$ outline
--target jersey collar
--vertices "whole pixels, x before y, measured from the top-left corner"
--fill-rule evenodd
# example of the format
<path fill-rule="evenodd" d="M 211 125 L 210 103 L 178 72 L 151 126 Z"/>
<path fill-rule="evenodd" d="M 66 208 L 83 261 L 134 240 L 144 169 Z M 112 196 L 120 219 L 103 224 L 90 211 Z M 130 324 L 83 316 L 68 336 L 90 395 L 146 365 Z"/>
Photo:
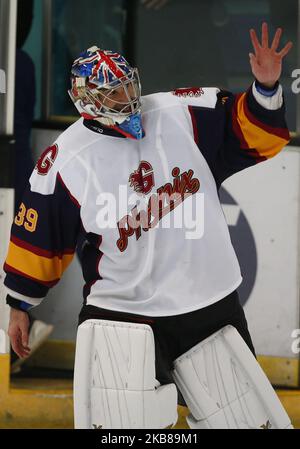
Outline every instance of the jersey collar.
<path fill-rule="evenodd" d="M 113 127 L 106 127 L 96 120 L 89 119 L 84 119 L 83 122 L 84 126 L 88 128 L 90 130 L 96 133 L 100 134 L 105 135 L 122 138 L 126 138 L 127 136 L 118 131 L 118 129 Z"/>

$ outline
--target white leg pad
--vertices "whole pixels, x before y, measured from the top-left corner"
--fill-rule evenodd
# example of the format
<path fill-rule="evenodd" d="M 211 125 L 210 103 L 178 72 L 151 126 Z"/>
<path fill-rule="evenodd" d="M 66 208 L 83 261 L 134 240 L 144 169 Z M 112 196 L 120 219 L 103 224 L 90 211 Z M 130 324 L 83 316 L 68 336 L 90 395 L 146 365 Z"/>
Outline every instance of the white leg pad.
<path fill-rule="evenodd" d="M 248 428 L 277 429 L 292 428 L 290 420 L 269 381 L 245 342 L 235 328 L 231 326 L 226 326 L 200 343 L 174 361 L 173 377 L 186 402 L 191 414 L 187 419 L 190 428 L 209 429 L 221 428 L 232 429 Z"/>
<path fill-rule="evenodd" d="M 151 327 L 145 324 L 118 322 L 103 320 L 88 320 L 79 326 L 77 336 L 74 376 L 74 402 L 75 428 L 87 429 L 91 428 L 116 429 L 137 429 L 164 428 L 173 425 L 177 422 L 177 392 L 175 384 L 161 386 L 155 378 L 155 349 L 153 333 Z"/>

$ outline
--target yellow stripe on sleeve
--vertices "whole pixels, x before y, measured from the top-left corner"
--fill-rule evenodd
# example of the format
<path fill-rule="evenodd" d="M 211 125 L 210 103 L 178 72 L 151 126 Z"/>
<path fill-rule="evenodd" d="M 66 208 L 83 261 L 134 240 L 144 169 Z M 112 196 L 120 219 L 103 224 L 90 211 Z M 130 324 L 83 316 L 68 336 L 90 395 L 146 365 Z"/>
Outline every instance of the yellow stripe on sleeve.
<path fill-rule="evenodd" d="M 244 138 L 249 147 L 255 149 L 259 155 L 263 156 L 267 158 L 271 158 L 277 154 L 290 141 L 283 138 L 273 134 L 252 123 L 248 118 L 245 113 L 245 109 L 246 93 L 244 93 L 239 99 L 237 103 L 237 120 L 241 130 Z"/>
<path fill-rule="evenodd" d="M 66 254 L 61 257 L 56 256 L 49 258 L 35 254 L 26 249 L 22 248 L 10 241 L 6 264 L 26 275 L 30 276 L 38 281 L 49 282 L 59 279 L 72 261 L 74 254 Z"/>

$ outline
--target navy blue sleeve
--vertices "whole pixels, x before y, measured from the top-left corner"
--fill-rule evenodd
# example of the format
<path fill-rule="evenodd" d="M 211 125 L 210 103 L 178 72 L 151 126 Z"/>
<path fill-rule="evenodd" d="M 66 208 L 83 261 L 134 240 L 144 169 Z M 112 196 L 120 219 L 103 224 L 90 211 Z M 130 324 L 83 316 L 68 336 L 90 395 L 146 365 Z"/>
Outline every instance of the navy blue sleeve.
<path fill-rule="evenodd" d="M 11 235 L 8 253 L 4 266 L 6 274 L 4 285 L 9 289 L 8 293 L 17 299 L 36 305 L 45 297 L 49 289 L 57 284 L 65 270 L 72 261 L 76 248 L 78 238 L 82 225 L 80 215 L 80 206 L 76 200 L 69 191 L 59 173 L 57 173 L 54 193 L 46 195 L 32 191 L 29 184 L 25 192 L 22 202 L 11 229 Z"/>
<path fill-rule="evenodd" d="M 218 189 L 227 178 L 240 171 L 275 156 L 289 141 L 290 137 L 285 118 L 285 105 L 276 110 L 268 110 L 261 106 L 254 97 L 251 86 L 245 93 L 235 95 L 230 92 L 222 90 L 217 94 L 216 108 L 209 108 L 190 106 L 189 110 L 193 124 L 194 138 L 200 150 L 213 173 Z"/>

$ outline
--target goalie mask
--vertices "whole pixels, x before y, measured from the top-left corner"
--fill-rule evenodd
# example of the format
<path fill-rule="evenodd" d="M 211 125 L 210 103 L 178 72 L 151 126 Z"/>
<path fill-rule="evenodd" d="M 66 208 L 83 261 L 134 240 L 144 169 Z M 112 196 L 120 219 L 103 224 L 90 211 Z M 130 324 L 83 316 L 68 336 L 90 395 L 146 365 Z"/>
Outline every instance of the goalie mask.
<path fill-rule="evenodd" d="M 125 59 L 125 58 L 118 53 L 100 49 L 95 46 L 81 54 L 79 58 L 74 61 L 72 69 L 70 96 L 80 114 L 86 119 L 96 119 L 106 126 L 112 127 L 118 129 L 122 134 L 137 139 L 141 139 L 144 135 L 141 122 L 141 87 L 137 68 L 132 68 Z"/>

